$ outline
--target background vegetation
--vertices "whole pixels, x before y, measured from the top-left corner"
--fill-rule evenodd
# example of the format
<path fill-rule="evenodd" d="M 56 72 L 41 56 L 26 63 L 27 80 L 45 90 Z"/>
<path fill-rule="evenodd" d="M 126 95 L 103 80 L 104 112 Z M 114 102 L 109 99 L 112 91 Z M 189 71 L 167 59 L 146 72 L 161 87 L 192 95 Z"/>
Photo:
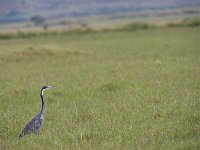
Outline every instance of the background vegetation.
<path fill-rule="evenodd" d="M 44 28 L 44 31 L 27 31 L 29 32 L 24 31 L 12 32 L 4 33 L 0 33 L 0 39 L 4 40 L 8 39 L 19 38 L 28 38 L 45 36 L 66 35 L 77 35 L 91 33 L 97 33 L 110 32 L 129 31 L 143 30 L 148 29 L 159 28 L 164 27 L 162 28 L 175 27 L 199 27 L 200 25 L 200 19 L 198 18 L 188 18 L 181 21 L 175 22 L 168 22 L 163 25 L 156 25 L 154 22 L 154 24 L 142 22 L 136 22 L 130 23 L 116 27 L 95 29 L 94 27 L 83 26 L 80 28 L 76 28 L 74 29 L 50 31 L 47 32 L 46 28 Z M 37 21 L 37 17 L 36 15 L 36 19 Z"/>
<path fill-rule="evenodd" d="M 200 149 L 200 100 L 200 49 L 200 30 L 199 26 L 187 28 L 183 27 L 147 28 L 144 26 L 146 30 L 131 30 L 129 25 L 127 31 L 126 29 L 115 30 L 115 32 L 94 32 L 90 30 L 72 32 L 56 33 L 19 33 L 15 35 L 1 35 L 0 46 L 0 67 L 1 69 L 0 78 L 0 149 Z M 17 138 L 26 123 L 35 115 L 39 112 L 41 103 L 39 95 L 41 85 L 53 85 L 57 87 L 45 93 L 47 110 L 45 123 L 41 129 L 40 135 L 27 135 L 21 140 Z"/>

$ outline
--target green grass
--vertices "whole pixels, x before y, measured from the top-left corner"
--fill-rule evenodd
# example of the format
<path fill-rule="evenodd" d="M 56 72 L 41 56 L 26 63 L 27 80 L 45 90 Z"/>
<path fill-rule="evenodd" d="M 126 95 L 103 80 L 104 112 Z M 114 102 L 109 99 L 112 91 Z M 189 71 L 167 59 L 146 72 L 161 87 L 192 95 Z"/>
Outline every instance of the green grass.
<path fill-rule="evenodd" d="M 0 40 L 0 68 L 1 68 L 0 79 L 0 149 L 119 149 L 200 149 L 200 53 L 200 28 L 183 28 L 161 28 L 131 31 L 101 32 L 93 32 L 85 34 L 51 34 L 47 36 L 38 36 L 30 38 L 15 38 L 8 40 Z M 21 140 L 17 137 L 27 122 L 40 111 L 41 103 L 39 93 L 41 85 L 54 85 L 56 88 L 49 90 L 45 94 L 47 110 L 44 124 L 39 135 L 30 134 L 26 136 Z"/>

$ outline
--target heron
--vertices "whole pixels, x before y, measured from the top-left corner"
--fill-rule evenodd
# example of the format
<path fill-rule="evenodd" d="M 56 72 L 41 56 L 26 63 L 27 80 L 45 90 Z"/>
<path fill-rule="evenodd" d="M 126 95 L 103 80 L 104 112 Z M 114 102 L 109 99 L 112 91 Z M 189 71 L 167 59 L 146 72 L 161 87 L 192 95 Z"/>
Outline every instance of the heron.
<path fill-rule="evenodd" d="M 22 131 L 19 136 L 19 138 L 21 138 L 27 134 L 36 133 L 34 134 L 39 134 L 40 129 L 44 121 L 45 110 L 44 95 L 43 95 L 45 90 L 52 88 L 52 86 L 42 86 L 40 93 L 40 95 L 42 102 L 42 107 L 40 112 L 31 120 L 30 120 Z"/>

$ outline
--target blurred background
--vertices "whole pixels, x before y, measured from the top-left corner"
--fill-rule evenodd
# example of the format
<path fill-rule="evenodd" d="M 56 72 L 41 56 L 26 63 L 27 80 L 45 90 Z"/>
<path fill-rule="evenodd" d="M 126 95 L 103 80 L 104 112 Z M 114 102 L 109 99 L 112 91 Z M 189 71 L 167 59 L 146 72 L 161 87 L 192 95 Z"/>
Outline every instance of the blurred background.
<path fill-rule="evenodd" d="M 0 32 L 28 30 L 37 30 L 68 29 L 80 27 L 92 27 L 99 28 L 120 25 L 135 21 L 150 22 L 156 23 L 158 25 L 164 24 L 170 20 L 176 22 L 186 18 L 195 17 L 200 16 L 200 1 L 198 0 L 141 0 L 61 0 L 57 1 L 53 0 L 16 0 L 0 0 Z"/>

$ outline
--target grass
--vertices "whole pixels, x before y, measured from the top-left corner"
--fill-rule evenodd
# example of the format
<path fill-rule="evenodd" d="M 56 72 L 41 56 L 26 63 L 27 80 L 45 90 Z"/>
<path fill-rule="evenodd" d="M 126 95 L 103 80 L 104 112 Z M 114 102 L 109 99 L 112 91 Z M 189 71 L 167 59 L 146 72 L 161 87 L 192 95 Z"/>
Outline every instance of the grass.
<path fill-rule="evenodd" d="M 0 68 L 1 68 L 0 79 L 0 149 L 200 149 L 200 100 L 199 102 L 200 94 L 200 38 L 200 27 L 186 28 L 180 27 L 178 28 L 152 28 L 144 30 L 123 30 L 112 32 L 92 32 L 85 34 L 51 34 L 47 36 L 43 35 L 30 38 L 13 38 L 9 40 L 3 39 L 0 40 Z M 18 139 L 18 135 L 29 120 L 40 111 L 41 103 L 39 95 L 41 85 L 53 85 L 57 87 L 45 92 L 47 110 L 44 124 L 39 135 L 32 134 L 25 136 L 22 140 Z"/>

